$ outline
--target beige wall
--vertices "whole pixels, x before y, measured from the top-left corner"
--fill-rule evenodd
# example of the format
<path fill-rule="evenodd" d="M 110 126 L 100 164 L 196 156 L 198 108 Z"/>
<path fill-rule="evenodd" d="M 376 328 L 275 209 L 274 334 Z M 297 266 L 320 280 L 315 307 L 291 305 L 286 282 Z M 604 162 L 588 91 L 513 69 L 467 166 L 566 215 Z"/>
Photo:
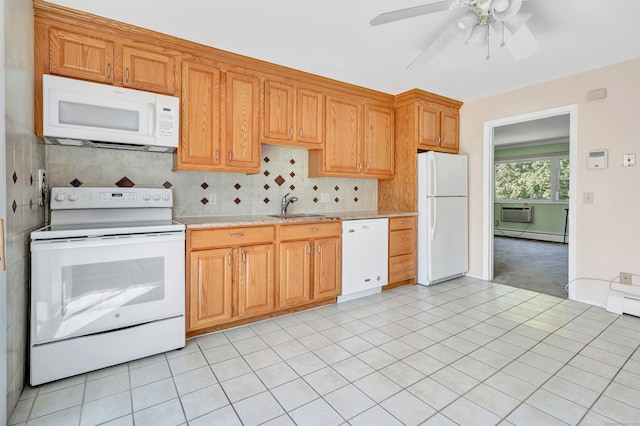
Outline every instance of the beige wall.
<path fill-rule="evenodd" d="M 635 153 L 640 156 L 640 58 L 568 77 L 465 103 L 461 109 L 460 140 L 461 153 L 469 154 L 470 262 L 470 275 L 483 276 L 484 269 L 483 260 L 483 181 L 483 126 L 485 122 L 574 104 L 578 106 L 577 171 L 578 180 L 573 192 L 577 200 L 576 217 L 576 299 L 590 303 L 605 304 L 609 281 L 622 271 L 640 274 L 640 164 L 633 167 L 622 167 L 622 154 Z M 594 149 L 608 149 L 609 167 L 604 170 L 588 170 L 586 166 L 588 152 Z M 588 102 L 587 92 L 599 88 L 607 88 L 607 99 Z M 594 204 L 582 204 L 584 192 L 594 193 Z M 633 276 L 634 284 L 640 285 L 640 276 Z"/>

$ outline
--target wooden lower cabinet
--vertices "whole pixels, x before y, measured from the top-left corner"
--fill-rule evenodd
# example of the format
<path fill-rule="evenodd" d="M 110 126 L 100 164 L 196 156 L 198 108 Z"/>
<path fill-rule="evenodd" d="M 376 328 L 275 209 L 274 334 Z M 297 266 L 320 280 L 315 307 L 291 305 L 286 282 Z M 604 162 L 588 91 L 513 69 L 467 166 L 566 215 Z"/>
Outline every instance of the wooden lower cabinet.
<path fill-rule="evenodd" d="M 265 245 L 242 247 L 237 249 L 239 257 L 238 278 L 238 316 L 241 317 L 257 315 L 272 312 L 275 306 L 274 285 L 274 244 L 263 244 Z"/>
<path fill-rule="evenodd" d="M 389 283 L 387 288 L 402 284 L 412 283 L 416 282 L 416 264 L 417 259 L 416 255 L 417 229 L 416 216 L 389 217 Z"/>
<path fill-rule="evenodd" d="M 309 223 L 290 225 L 282 225 L 280 229 L 279 272 L 279 308 L 285 308 L 303 305 L 310 302 L 337 297 L 341 292 L 341 222 L 331 222 L 329 223 Z"/>
<path fill-rule="evenodd" d="M 241 227 L 194 230 L 187 230 L 187 249 L 189 254 L 187 258 L 187 335 L 195 335 L 198 331 L 233 321 L 272 312 L 275 308 L 275 226 Z"/>
<path fill-rule="evenodd" d="M 341 292 L 341 221 L 317 223 L 302 223 L 287 225 L 268 225 L 237 227 L 218 227 L 187 230 L 187 337 L 278 314 L 278 311 L 292 310 L 333 302 Z"/>
<path fill-rule="evenodd" d="M 190 265 L 188 285 L 188 293 L 191 297 L 188 312 L 187 324 L 190 331 L 228 321 L 232 318 L 232 249 L 221 248 L 191 252 L 189 256 Z"/>

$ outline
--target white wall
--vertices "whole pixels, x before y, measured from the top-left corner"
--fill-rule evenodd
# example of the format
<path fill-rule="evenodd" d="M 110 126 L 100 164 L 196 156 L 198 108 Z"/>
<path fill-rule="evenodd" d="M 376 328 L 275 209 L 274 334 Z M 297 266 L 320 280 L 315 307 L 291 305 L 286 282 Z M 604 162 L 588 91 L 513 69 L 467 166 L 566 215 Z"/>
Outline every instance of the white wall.
<path fill-rule="evenodd" d="M 638 223 L 640 207 L 640 164 L 633 167 L 622 167 L 622 154 L 640 152 L 640 58 L 568 77 L 465 103 L 461 109 L 460 130 L 460 151 L 469 155 L 470 213 L 470 275 L 482 276 L 484 267 L 482 259 L 483 249 L 483 126 L 484 122 L 574 104 L 578 105 L 578 183 L 572 191 L 577 200 L 576 223 L 576 299 L 590 303 L 605 304 L 609 281 L 621 271 L 640 274 L 640 227 Z M 586 163 L 588 152 L 594 149 L 608 149 L 609 167 L 604 170 L 587 170 Z M 599 88 L 607 88 L 607 99 L 588 102 L 587 92 Z M 594 193 L 594 204 L 582 204 L 584 192 Z M 640 285 L 640 277 L 634 277 L 634 284 Z"/>

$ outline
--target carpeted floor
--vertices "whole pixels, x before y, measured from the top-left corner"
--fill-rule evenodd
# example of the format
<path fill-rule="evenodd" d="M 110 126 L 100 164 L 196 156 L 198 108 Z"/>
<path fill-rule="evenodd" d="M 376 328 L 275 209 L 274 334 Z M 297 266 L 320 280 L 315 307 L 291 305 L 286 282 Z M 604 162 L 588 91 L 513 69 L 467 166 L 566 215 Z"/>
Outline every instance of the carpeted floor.
<path fill-rule="evenodd" d="M 568 280 L 568 245 L 564 244 L 507 237 L 495 236 L 494 241 L 494 282 L 495 282 L 566 298 L 567 294 L 565 287 Z"/>

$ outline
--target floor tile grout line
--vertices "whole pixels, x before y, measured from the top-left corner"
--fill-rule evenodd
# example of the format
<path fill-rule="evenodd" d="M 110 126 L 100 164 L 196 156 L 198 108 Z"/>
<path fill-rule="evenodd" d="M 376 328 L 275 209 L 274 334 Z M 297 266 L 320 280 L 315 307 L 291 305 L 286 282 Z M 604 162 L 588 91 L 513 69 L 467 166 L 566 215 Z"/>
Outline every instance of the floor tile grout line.
<path fill-rule="evenodd" d="M 587 410 L 578 423 L 582 421 L 595 406 L 600 399 L 605 395 L 606 390 L 610 387 L 612 383 L 614 383 L 616 378 L 636 353 L 640 353 L 640 343 L 634 351 L 619 368 L 615 375 L 610 379 L 608 384 L 605 387 Z M 628 406 L 625 402 L 615 399 L 619 402 Z M 605 417 L 610 418 L 603 414 L 597 413 Z M 611 419 L 612 421 L 617 422 L 617 420 Z M 607 330 L 605 329 L 603 332 Z"/>

